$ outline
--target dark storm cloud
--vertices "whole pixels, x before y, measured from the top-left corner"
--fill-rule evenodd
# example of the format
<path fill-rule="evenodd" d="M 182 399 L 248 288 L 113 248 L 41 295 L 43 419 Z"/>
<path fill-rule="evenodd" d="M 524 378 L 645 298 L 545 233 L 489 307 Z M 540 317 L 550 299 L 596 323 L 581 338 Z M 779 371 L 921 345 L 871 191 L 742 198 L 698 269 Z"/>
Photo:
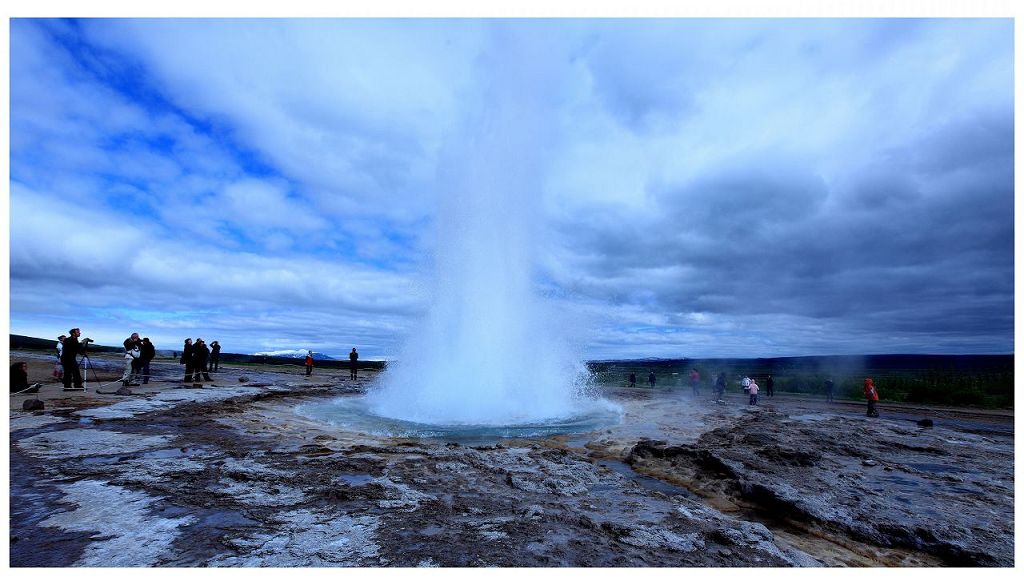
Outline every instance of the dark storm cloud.
<path fill-rule="evenodd" d="M 562 282 L 580 295 L 608 298 L 668 314 L 704 313 L 751 317 L 769 314 L 830 320 L 835 335 L 852 336 L 883 332 L 953 345 L 962 343 L 965 351 L 1007 351 L 1012 350 L 1013 310 L 1013 117 L 972 110 L 908 142 L 903 148 L 884 151 L 829 185 L 815 170 L 814 160 L 787 159 L 770 152 L 758 152 L 711 167 L 683 185 L 655 187 L 656 205 L 647 217 L 624 217 L 598 213 L 584 219 L 589 229 L 570 228 L 568 251 L 588 252 L 579 256 L 589 276 Z"/>

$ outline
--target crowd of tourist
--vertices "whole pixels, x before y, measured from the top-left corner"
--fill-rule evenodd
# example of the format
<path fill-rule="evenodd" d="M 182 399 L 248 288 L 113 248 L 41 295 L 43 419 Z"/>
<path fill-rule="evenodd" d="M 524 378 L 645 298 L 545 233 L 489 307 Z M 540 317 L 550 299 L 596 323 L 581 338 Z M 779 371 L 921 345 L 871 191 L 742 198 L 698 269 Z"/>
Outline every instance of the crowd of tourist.
<path fill-rule="evenodd" d="M 748 405 L 757 406 L 761 388 L 753 377 L 744 374 L 739 383 L 742 391 L 747 397 Z M 866 417 L 878 417 L 877 404 L 879 400 L 878 392 L 871 378 L 865 378 L 864 383 L 864 395 L 868 406 Z M 719 372 L 713 384 L 714 394 L 714 400 L 723 403 L 728 383 L 725 372 Z M 692 398 L 700 397 L 700 374 L 696 368 L 692 368 L 689 374 L 689 378 Z M 834 403 L 834 393 L 835 383 L 832 377 L 827 377 L 823 385 L 823 393 L 826 403 Z M 764 379 L 764 398 L 772 398 L 775 394 L 775 381 L 772 374 L 768 374 Z M 629 388 L 636 387 L 637 377 L 636 372 L 629 372 L 627 379 Z M 652 370 L 648 375 L 648 382 L 652 390 L 655 386 L 657 378 Z"/>
<path fill-rule="evenodd" d="M 82 391 L 84 387 L 83 367 L 92 367 L 88 360 L 88 349 L 92 339 L 82 337 L 80 328 L 71 328 L 67 335 L 58 336 L 55 349 L 56 355 L 52 377 L 61 381 L 64 391 Z M 150 339 L 133 332 L 123 341 L 123 373 L 118 380 L 123 388 L 148 384 L 151 378 L 151 362 L 155 359 L 157 350 Z M 219 372 L 221 345 L 215 340 L 208 346 L 202 338 L 185 338 L 179 362 L 185 369 L 183 380 L 186 384 L 195 382 L 214 381 L 209 374 Z M 10 365 L 11 393 L 33 393 L 39 390 L 41 383 L 28 384 L 28 363 L 16 362 Z M 349 356 L 350 380 L 357 380 L 358 352 L 354 346 Z M 304 361 L 307 376 L 312 375 L 313 363 L 313 352 L 309 351 Z"/>

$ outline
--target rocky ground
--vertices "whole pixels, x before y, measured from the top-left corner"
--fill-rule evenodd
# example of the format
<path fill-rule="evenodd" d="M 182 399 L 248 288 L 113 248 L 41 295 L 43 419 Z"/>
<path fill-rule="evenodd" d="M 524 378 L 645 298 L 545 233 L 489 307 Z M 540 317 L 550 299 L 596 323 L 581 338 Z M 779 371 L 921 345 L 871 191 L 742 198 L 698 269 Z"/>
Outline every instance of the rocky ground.
<path fill-rule="evenodd" d="M 102 380 L 85 393 L 63 393 L 52 383 L 39 394 L 44 410 L 23 412 L 24 395 L 11 397 L 10 442 L 11 566 L 1013 566 L 1013 418 L 1010 412 L 963 412 L 883 405 L 881 419 L 865 419 L 858 404 L 831 405 L 791 396 L 762 400 L 762 406 L 748 408 L 739 394 L 719 403 L 674 389 L 602 388 L 603 395 L 623 406 L 622 424 L 582 434 L 459 444 L 437 440 L 370 436 L 295 413 L 297 405 L 359 396 L 366 381 L 349 382 L 347 372 L 321 370 L 308 379 L 293 367 L 225 368 L 201 388 L 183 387 L 177 363 L 157 363 L 152 384 L 132 388 L 133 396 L 112 395 L 118 362 L 95 356 Z M 48 366 L 36 354 L 14 352 L 11 361 L 30 360 L 34 372 Z"/>

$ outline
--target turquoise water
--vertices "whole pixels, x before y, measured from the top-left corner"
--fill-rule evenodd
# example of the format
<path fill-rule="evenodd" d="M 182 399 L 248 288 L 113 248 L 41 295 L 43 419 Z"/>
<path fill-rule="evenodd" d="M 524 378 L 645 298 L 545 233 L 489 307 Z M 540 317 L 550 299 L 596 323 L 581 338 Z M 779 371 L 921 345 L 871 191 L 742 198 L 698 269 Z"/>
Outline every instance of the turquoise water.
<path fill-rule="evenodd" d="M 582 433 L 619 424 L 622 416 L 620 407 L 603 400 L 595 402 L 589 409 L 564 418 L 531 421 L 527 423 L 505 425 L 421 423 L 381 416 L 372 412 L 365 396 L 340 398 L 308 403 L 296 407 L 296 413 L 301 416 L 325 422 L 346 430 L 380 436 L 395 437 L 432 438 L 457 440 L 502 438 L 535 437 Z"/>

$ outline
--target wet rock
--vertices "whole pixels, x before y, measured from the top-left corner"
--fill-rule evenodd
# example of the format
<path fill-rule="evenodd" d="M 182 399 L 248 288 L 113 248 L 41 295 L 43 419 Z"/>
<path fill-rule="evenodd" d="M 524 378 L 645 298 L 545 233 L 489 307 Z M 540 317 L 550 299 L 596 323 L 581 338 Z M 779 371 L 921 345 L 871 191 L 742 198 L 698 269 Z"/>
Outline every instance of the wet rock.
<path fill-rule="evenodd" d="M 419 508 L 422 502 L 427 501 L 436 501 L 435 497 L 428 494 L 411 488 L 403 484 L 397 483 L 388 478 L 378 478 L 372 482 L 384 488 L 385 492 L 385 499 L 378 500 L 377 507 L 384 509 L 398 509 L 408 511 L 413 511 Z"/>
<path fill-rule="evenodd" d="M 64 419 L 44 414 L 21 415 L 15 416 L 16 414 L 12 409 L 12 417 L 10 421 L 10 431 L 13 432 L 25 429 L 34 429 L 46 426 L 52 424 L 62 422 Z"/>
<path fill-rule="evenodd" d="M 868 545 L 869 554 L 886 549 L 917 551 L 940 558 L 942 563 L 957 566 L 1013 565 L 1012 515 L 1013 503 L 1012 441 L 961 434 L 945 429 L 940 433 L 917 434 L 896 421 L 881 423 L 846 419 L 823 430 L 819 421 L 788 421 L 785 425 L 754 416 L 744 416 L 733 424 L 706 433 L 693 445 L 669 446 L 638 442 L 628 458 L 636 471 L 659 477 L 672 477 L 684 485 L 695 485 L 702 494 L 756 509 L 762 514 L 831 534 L 834 543 L 848 539 Z M 970 473 L 986 478 L 981 488 L 965 487 L 959 473 L 950 472 L 949 460 L 970 461 Z M 747 439 L 752 436 L 767 446 L 755 450 Z M 814 465 L 800 465 L 802 454 L 818 454 L 803 461 Z M 883 458 L 901 465 L 886 465 L 878 462 Z M 806 560 L 789 554 L 795 565 Z"/>
<path fill-rule="evenodd" d="M 124 396 L 128 396 L 132 395 L 131 389 L 127 387 L 122 387 L 117 389 L 118 390 L 114 393 L 117 395 Z"/>
<path fill-rule="evenodd" d="M 544 509 L 539 505 L 532 505 L 527 507 L 522 516 L 527 519 L 536 519 L 542 517 L 544 514 Z"/>
<path fill-rule="evenodd" d="M 277 527 L 273 532 L 247 534 L 235 537 L 229 540 L 236 552 L 222 554 L 210 561 L 209 566 L 279 567 L 350 566 L 365 566 L 380 557 L 380 549 L 373 538 L 380 523 L 377 519 L 363 515 L 336 515 L 320 514 L 306 510 L 293 510 L 274 515 L 273 520 Z"/>
<path fill-rule="evenodd" d="M 73 505 L 73 510 L 51 514 L 38 525 L 70 532 L 83 532 L 95 535 L 82 557 L 68 563 L 73 566 L 120 567 L 152 566 L 170 551 L 170 545 L 178 535 L 181 527 L 195 520 L 191 517 L 165 518 L 151 513 L 159 499 L 94 480 L 87 480 L 59 486 L 66 496 L 60 501 Z"/>
<path fill-rule="evenodd" d="M 40 457 L 56 459 L 89 455 L 111 455 L 136 452 L 165 446 L 171 439 L 167 436 L 150 436 L 86 428 L 86 429 L 65 430 L 41 433 L 18 441 L 18 446 L 26 452 Z"/>
<path fill-rule="evenodd" d="M 822 456 L 819 452 L 783 448 L 776 445 L 772 445 L 757 451 L 760 456 L 783 465 L 791 465 L 809 467 L 820 461 Z"/>
<path fill-rule="evenodd" d="M 44 409 L 44 401 L 37 399 L 28 399 L 23 402 L 22 409 L 24 411 L 40 411 Z"/>
<path fill-rule="evenodd" d="M 241 383 L 245 383 L 249 381 L 249 378 L 244 376 L 240 376 L 238 379 L 238 382 Z"/>
<path fill-rule="evenodd" d="M 926 419 L 921 419 L 917 421 L 917 426 L 924 428 L 930 428 L 934 426 L 933 420 L 928 418 L 924 418 Z"/>
<path fill-rule="evenodd" d="M 644 526 L 623 530 L 624 534 L 618 538 L 622 542 L 643 548 L 660 550 L 668 549 L 686 553 L 694 552 L 705 547 L 705 543 L 698 533 L 679 534 L 662 528 Z"/>

